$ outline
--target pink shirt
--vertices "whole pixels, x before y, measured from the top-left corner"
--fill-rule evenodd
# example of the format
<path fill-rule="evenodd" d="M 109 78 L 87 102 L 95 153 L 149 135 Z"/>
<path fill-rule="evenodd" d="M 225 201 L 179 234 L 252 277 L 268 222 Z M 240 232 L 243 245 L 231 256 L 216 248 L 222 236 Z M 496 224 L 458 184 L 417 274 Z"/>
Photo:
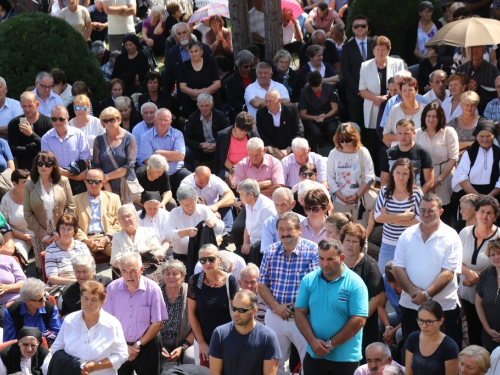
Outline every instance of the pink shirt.
<path fill-rule="evenodd" d="M 249 139 L 245 136 L 242 140 L 238 140 L 233 136 L 231 135 L 230 143 L 229 148 L 228 155 L 227 157 L 232 164 L 235 165 L 243 159 L 248 156 L 248 153 L 246 147 Z"/>
<path fill-rule="evenodd" d="M 317 7 L 310 11 L 308 18 L 312 18 L 313 20 L 313 24 L 317 30 L 320 29 L 326 31 L 324 32 L 329 32 L 332 25 L 334 21 L 340 15 L 333 9 L 329 8 L 329 9 L 325 17 L 321 17 L 317 14 L 319 10 L 318 7 Z"/>
<path fill-rule="evenodd" d="M 284 186 L 284 180 L 283 169 L 280 161 L 269 154 L 265 154 L 262 163 L 258 168 L 250 162 L 249 158 L 247 156 L 236 165 L 236 183 L 239 184 L 243 180 L 249 178 L 255 179 L 259 182 L 267 180 L 271 180 L 273 185 L 280 185 Z"/>
<path fill-rule="evenodd" d="M 308 217 L 307 217 L 302 220 L 301 225 L 302 229 L 301 238 L 303 238 L 313 242 L 317 244 L 322 240 L 327 238 L 325 228 L 322 228 L 316 236 L 314 229 L 310 226 L 308 221 Z"/>

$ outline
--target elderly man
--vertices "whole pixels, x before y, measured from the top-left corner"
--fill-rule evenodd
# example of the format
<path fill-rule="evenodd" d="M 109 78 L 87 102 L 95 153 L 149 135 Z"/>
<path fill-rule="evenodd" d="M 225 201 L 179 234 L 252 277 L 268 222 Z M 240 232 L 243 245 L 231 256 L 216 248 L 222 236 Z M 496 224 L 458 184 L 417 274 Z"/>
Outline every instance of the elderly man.
<path fill-rule="evenodd" d="M 292 153 L 283 159 L 281 161 L 285 182 L 285 186 L 292 187 L 301 181 L 299 174 L 300 167 L 306 163 L 311 163 L 315 164 L 318 173 L 316 181 L 322 183 L 325 187 L 327 186 L 326 175 L 326 162 L 325 158 L 315 152 L 311 152 L 307 139 L 303 138 L 295 138 L 292 142 L 292 148 L 291 146 Z"/>
<path fill-rule="evenodd" d="M 150 102 L 145 102 L 141 107 L 141 113 L 143 120 L 139 123 L 132 129 L 132 133 L 136 139 L 137 145 L 137 149 L 136 168 L 143 165 L 141 157 L 141 151 L 140 146 L 142 135 L 155 126 L 154 118 L 158 108 L 154 103 Z"/>
<path fill-rule="evenodd" d="M 241 112 L 244 108 L 245 103 L 244 96 L 246 87 L 256 81 L 256 74 L 252 67 L 255 59 L 253 54 L 247 50 L 243 50 L 238 53 L 235 61 L 236 69 L 232 75 L 225 80 L 227 95 L 229 103 L 233 112 L 233 118 Z"/>
<path fill-rule="evenodd" d="M 163 321 L 169 318 L 161 290 L 158 284 L 142 275 L 144 268 L 139 252 L 125 253 L 120 260 L 120 269 L 122 277 L 110 283 L 107 288 L 107 298 L 103 307 L 105 311 L 116 317 L 120 321 L 127 342 L 129 355 L 128 361 L 123 364 L 117 373 L 123 375 L 132 375 L 135 370 L 136 375 L 159 374 L 161 361 L 161 344 L 158 340 L 157 335 L 163 327 Z"/>
<path fill-rule="evenodd" d="M 41 149 L 41 139 L 53 126 L 49 117 L 38 113 L 37 108 L 39 105 L 38 99 L 34 93 L 30 91 L 26 91 L 20 96 L 22 110 L 22 114 L 12 119 L 8 124 L 8 140 L 11 151 L 16 160 L 17 169 L 26 169 L 30 170 L 32 166 L 34 158 Z M 0 98 L 2 91 L 0 88 Z"/>
<path fill-rule="evenodd" d="M 484 112 L 484 118 L 485 116 L 488 120 L 492 120 L 497 124 L 500 120 L 500 76 L 498 76 L 495 80 L 495 87 L 497 95 L 497 98 L 496 98 L 492 100 L 487 104 L 485 109 Z"/>
<path fill-rule="evenodd" d="M 297 107 L 293 105 L 281 103 L 281 97 L 279 91 L 272 89 L 265 94 L 265 100 L 266 106 L 257 110 L 256 120 L 258 131 L 260 136 L 268 150 L 272 154 L 280 160 L 291 153 L 291 148 L 292 140 L 297 137 L 304 137 L 304 128 Z"/>
<path fill-rule="evenodd" d="M 441 70 L 434 70 L 429 76 L 429 84 L 432 89 L 423 96 L 427 101 L 429 103 L 435 102 L 441 105 L 444 100 L 450 95 L 449 91 L 446 89 L 446 85 L 447 75 L 445 71 Z"/>
<path fill-rule="evenodd" d="M 111 256 L 111 242 L 113 234 L 120 231 L 121 227 L 118 218 L 118 210 L 121 205 L 119 196 L 113 193 L 102 190 L 103 184 L 103 172 L 99 169 L 91 169 L 86 172 L 85 184 L 88 191 L 79 194 L 74 197 L 75 205 L 75 210 L 79 228 L 75 238 L 83 242 L 88 246 L 89 250 L 95 254 L 99 252 L 107 256 Z"/>
<path fill-rule="evenodd" d="M 195 161 L 202 162 L 212 161 L 215 155 L 216 141 L 218 132 L 230 126 L 226 116 L 223 112 L 213 108 L 214 102 L 212 95 L 205 93 L 201 93 L 197 98 L 197 103 L 198 109 L 189 118 L 185 126 L 184 135 L 186 146 L 186 165 L 189 170 L 194 170 Z"/>
<path fill-rule="evenodd" d="M 330 8 L 326 2 L 320 2 L 317 7 L 311 10 L 307 19 L 305 22 L 304 27 L 308 33 L 312 34 L 317 30 L 322 30 L 326 33 L 326 37 L 329 38 L 331 37 L 331 30 L 334 23 L 337 23 L 343 27 L 345 27 L 344 23 L 337 12 L 334 9 Z"/>
<path fill-rule="evenodd" d="M 7 126 L 11 120 L 17 116 L 21 116 L 23 112 L 19 101 L 7 97 L 7 84 L 4 78 L 0 76 L 0 134 L 4 136 L 7 135 Z"/>
<path fill-rule="evenodd" d="M 278 218 L 277 225 L 280 241 L 272 244 L 265 252 L 260 269 L 259 283 L 258 287 L 260 295 L 268 307 L 265 317 L 266 325 L 276 332 L 283 356 L 279 360 L 278 375 L 285 375 L 284 363 L 289 359 L 291 342 L 295 345 L 299 353 L 302 364 L 306 353 L 307 342 L 300 332 L 295 323 L 294 310 L 300 283 L 304 276 L 318 268 L 318 247 L 315 243 L 301 238 L 301 228 L 299 219 L 295 213 L 287 212 Z"/>
<path fill-rule="evenodd" d="M 121 50 L 122 45 L 125 34 L 135 32 L 134 21 L 137 9 L 137 3 L 133 0 L 103 0 L 104 11 L 108 16 L 108 39 L 110 51 Z"/>
<path fill-rule="evenodd" d="M 35 88 L 33 91 L 37 97 L 39 104 L 37 109 L 39 113 L 50 117 L 52 109 L 56 106 L 64 106 L 62 99 L 56 94 L 52 91 L 54 84 L 53 78 L 51 74 L 43 71 L 37 74 L 35 84 Z"/>
<path fill-rule="evenodd" d="M 175 194 L 182 180 L 189 175 L 189 171 L 184 166 L 185 150 L 185 146 L 183 134 L 175 128 L 171 127 L 172 119 L 172 114 L 168 109 L 162 108 L 157 111 L 154 117 L 154 122 L 155 126 L 142 135 L 140 151 L 142 163 L 147 164 L 148 160 L 153 154 L 163 156 L 167 159 L 169 166 L 168 172 L 173 194 Z"/>
<path fill-rule="evenodd" d="M 267 309 L 266 305 L 258 293 L 258 287 L 259 269 L 254 263 L 250 263 L 242 269 L 240 273 L 240 277 L 238 283 L 241 289 L 249 290 L 256 294 L 257 294 L 259 300 L 258 303 L 258 311 L 255 316 L 255 320 L 261 324 L 265 324 L 265 313 Z"/>
<path fill-rule="evenodd" d="M 378 375 L 380 368 L 387 365 L 393 365 L 398 367 L 404 372 L 405 368 L 392 359 L 391 351 L 388 346 L 383 343 L 379 342 L 375 342 L 367 346 L 365 350 L 366 364 L 359 366 L 356 370 L 353 375 Z"/>
<path fill-rule="evenodd" d="M 270 90 L 274 89 L 279 92 L 282 102 L 286 104 L 290 104 L 290 99 L 288 91 L 284 85 L 272 80 L 272 66 L 266 62 L 262 62 L 257 65 L 256 74 L 258 79 L 253 83 L 247 86 L 245 90 L 245 95 L 244 97 L 248 112 L 256 119 L 258 109 L 266 107 L 265 94 Z"/>
<path fill-rule="evenodd" d="M 325 31 L 321 30 L 317 30 L 312 33 L 310 41 L 306 43 L 301 47 L 299 52 L 300 66 L 302 66 L 308 63 L 309 59 L 306 52 L 308 47 L 312 45 L 317 45 L 322 47 L 324 51 L 323 58 L 323 62 L 327 62 L 333 65 L 336 72 L 340 72 L 340 65 L 339 58 L 335 42 L 328 38 L 327 37 Z"/>

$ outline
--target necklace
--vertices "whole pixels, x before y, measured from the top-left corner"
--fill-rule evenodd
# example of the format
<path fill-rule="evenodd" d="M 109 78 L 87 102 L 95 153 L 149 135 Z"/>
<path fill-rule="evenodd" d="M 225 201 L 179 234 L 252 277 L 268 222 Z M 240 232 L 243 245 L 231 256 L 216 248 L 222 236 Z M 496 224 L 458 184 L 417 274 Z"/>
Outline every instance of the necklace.
<path fill-rule="evenodd" d="M 99 319 L 99 315 L 97 319 L 94 323 L 93 323 L 89 325 L 89 324 L 86 323 L 87 326 L 89 330 L 98 323 Z"/>
<path fill-rule="evenodd" d="M 410 115 L 408 115 L 404 112 L 408 110 L 405 103 L 403 101 L 402 104 L 404 107 L 403 112 L 406 118 L 413 119 L 414 115 L 418 112 L 418 104 L 413 106 L 413 108 L 410 108 L 411 112 Z"/>
<path fill-rule="evenodd" d="M 216 282 L 212 285 L 211 286 L 208 280 L 208 277 L 207 279 L 205 275 L 205 281 L 204 279 L 205 284 L 212 288 L 216 287 L 219 283 L 219 276 L 217 273 Z"/>

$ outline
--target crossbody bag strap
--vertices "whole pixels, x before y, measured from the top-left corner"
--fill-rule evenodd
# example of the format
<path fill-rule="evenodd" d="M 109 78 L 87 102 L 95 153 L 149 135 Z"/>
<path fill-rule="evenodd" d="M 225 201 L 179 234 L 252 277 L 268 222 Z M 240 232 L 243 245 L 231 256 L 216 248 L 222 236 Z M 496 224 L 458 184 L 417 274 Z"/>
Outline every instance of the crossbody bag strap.
<path fill-rule="evenodd" d="M 361 186 L 361 182 L 364 181 L 365 176 L 364 175 L 364 168 L 363 155 L 361 149 L 361 147 L 358 151 L 358 156 L 360 167 L 360 184 Z"/>
<path fill-rule="evenodd" d="M 106 132 L 104 135 L 103 133 L 103 138 L 106 148 L 106 150 L 109 156 L 112 163 L 116 169 L 120 169 L 119 168 L 113 155 L 111 151 L 111 149 L 108 142 Z"/>

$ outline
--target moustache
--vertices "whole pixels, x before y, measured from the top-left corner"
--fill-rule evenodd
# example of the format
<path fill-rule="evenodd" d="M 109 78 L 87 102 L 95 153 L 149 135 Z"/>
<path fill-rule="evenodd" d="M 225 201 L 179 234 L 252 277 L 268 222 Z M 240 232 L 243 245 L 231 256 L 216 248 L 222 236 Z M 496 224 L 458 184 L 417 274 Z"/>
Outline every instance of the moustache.
<path fill-rule="evenodd" d="M 292 238 L 292 236 L 290 235 L 286 236 L 282 236 L 281 239 L 288 238 Z"/>

